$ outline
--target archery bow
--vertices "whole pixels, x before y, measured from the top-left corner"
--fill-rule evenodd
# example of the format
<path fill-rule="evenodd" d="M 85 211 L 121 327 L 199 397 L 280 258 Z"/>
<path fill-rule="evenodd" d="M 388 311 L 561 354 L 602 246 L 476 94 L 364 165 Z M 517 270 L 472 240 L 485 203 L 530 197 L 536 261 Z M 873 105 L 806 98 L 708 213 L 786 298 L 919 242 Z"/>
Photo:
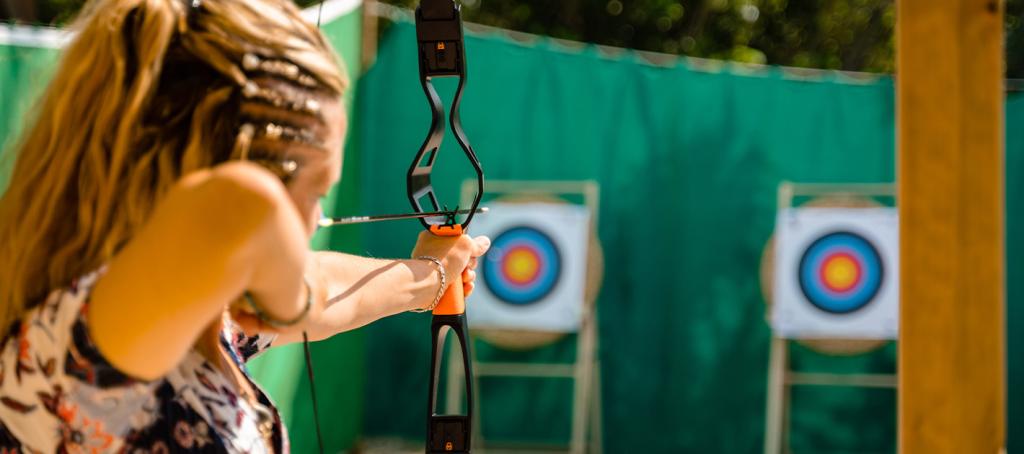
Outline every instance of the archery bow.
<path fill-rule="evenodd" d="M 458 77 L 458 84 L 451 104 L 450 121 L 453 134 L 476 173 L 477 191 L 467 216 L 461 224 L 449 217 L 444 223 L 431 223 L 431 217 L 419 220 L 428 231 L 439 236 L 460 236 L 464 234 L 478 208 L 484 189 L 484 177 L 482 168 L 462 128 L 458 109 L 467 77 L 463 33 L 460 7 L 452 0 L 422 0 L 415 13 L 420 81 L 432 111 L 431 127 L 407 174 L 407 193 L 415 212 L 424 212 L 427 208 L 438 212 L 440 208 L 431 180 L 431 173 L 445 132 L 444 107 L 432 83 L 433 78 Z M 441 301 L 433 312 L 431 328 L 432 337 L 431 372 L 429 378 L 426 453 L 456 452 L 469 454 L 471 445 L 473 401 L 472 373 L 469 349 L 468 326 L 465 314 L 465 305 L 461 275 L 457 275 L 448 287 Z M 435 413 L 438 379 L 445 336 L 444 327 L 456 334 L 461 348 L 464 372 L 467 410 L 464 415 L 439 415 Z"/>
<path fill-rule="evenodd" d="M 453 0 L 422 0 L 415 13 L 420 81 L 431 108 L 432 116 L 430 130 L 407 172 L 407 194 L 415 214 L 353 218 L 321 221 L 321 226 L 411 218 L 418 218 L 426 229 L 437 236 L 456 237 L 464 234 L 475 214 L 487 210 L 478 208 L 484 191 L 484 175 L 481 165 L 462 128 L 459 107 L 467 76 L 460 6 Z M 471 358 L 461 274 L 453 277 L 437 307 L 433 311 L 431 329 L 432 336 L 431 367 L 429 379 L 426 448 L 427 453 L 469 453 L 471 445 L 473 398 Z M 432 83 L 433 78 L 457 77 L 458 83 L 451 105 L 450 122 L 453 134 L 476 173 L 477 189 L 470 208 L 466 210 L 442 210 L 433 187 L 431 174 L 445 131 L 444 107 Z M 460 343 L 464 370 L 467 412 L 463 415 L 439 415 L 434 413 L 442 352 L 446 335 L 445 328 L 455 333 Z M 321 453 L 323 452 L 309 346 L 304 334 L 307 367 L 313 401 L 314 416 Z M 323 7 L 321 0 L 317 20 L 319 30 Z M 467 215 L 462 224 L 456 221 L 457 214 Z"/>

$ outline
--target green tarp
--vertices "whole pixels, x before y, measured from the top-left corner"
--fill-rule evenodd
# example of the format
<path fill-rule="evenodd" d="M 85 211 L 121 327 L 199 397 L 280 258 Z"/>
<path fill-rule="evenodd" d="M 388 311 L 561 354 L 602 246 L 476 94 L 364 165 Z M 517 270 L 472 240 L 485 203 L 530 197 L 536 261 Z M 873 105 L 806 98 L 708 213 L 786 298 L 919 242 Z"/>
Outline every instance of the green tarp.
<path fill-rule="evenodd" d="M 1006 311 L 1007 317 L 1008 419 L 1008 453 L 1024 453 L 1024 93 L 1018 93 L 1008 97 L 1006 123 L 1006 191 L 1007 221 L 1006 231 L 1007 293 Z"/>
<path fill-rule="evenodd" d="M 28 113 L 39 95 L 45 87 L 45 83 L 52 71 L 58 52 L 50 48 L 0 44 L 0 151 L 6 151 L 13 145 Z M 8 159 L 0 159 L 0 191 L 5 189 L 12 162 Z M 13 33 L 11 28 L 7 33 Z"/>
<path fill-rule="evenodd" d="M 469 84 L 461 107 L 464 126 L 490 179 L 541 180 L 597 180 L 601 186 L 601 215 L 598 226 L 606 263 L 604 284 L 598 301 L 605 452 L 760 453 L 763 441 L 769 330 L 758 280 L 760 255 L 773 229 L 777 184 L 783 180 L 806 182 L 891 182 L 895 179 L 893 82 L 889 77 L 862 80 L 837 73 L 818 73 L 808 80 L 784 70 L 682 60 L 655 67 L 630 51 L 610 56 L 595 47 L 574 49 L 544 38 L 522 44 L 494 33 L 468 36 Z M 405 209 L 403 168 L 422 141 L 429 123 L 429 110 L 418 82 L 413 25 L 404 22 L 393 25 L 383 38 L 376 64 L 363 79 L 357 103 L 364 180 L 360 192 L 364 206 L 385 213 Z M 422 439 L 430 341 L 427 317 L 407 314 L 368 327 L 366 433 Z M 892 390 L 804 387 L 793 390 L 792 452 L 891 452 L 895 450 L 896 395 Z M 567 442 L 571 389 L 566 381 L 531 379 L 485 379 L 478 390 L 485 438 L 529 442 Z M 1024 137 L 1014 125 L 1024 121 L 1024 101 L 1013 97 L 1008 104 L 1009 241 L 1010 409 L 1024 407 L 1018 391 L 1022 376 L 1022 280 L 1014 278 L 1024 253 L 1014 235 L 1024 227 L 1015 190 L 1024 174 Z M 794 346 L 793 366 L 800 370 L 893 372 L 895 368 L 895 344 L 877 352 L 852 358 L 828 357 Z M 419 226 L 388 224 L 366 231 L 365 249 L 379 256 L 406 256 Z M 458 184 L 467 174 L 457 147 L 449 134 L 435 171 L 436 185 L 450 204 L 458 201 Z M 501 353 L 478 342 L 478 355 L 491 359 L 569 360 L 573 352 L 571 340 L 528 354 Z M 1009 433 L 1024 431 L 1024 415 L 1017 409 L 1011 415 Z"/>

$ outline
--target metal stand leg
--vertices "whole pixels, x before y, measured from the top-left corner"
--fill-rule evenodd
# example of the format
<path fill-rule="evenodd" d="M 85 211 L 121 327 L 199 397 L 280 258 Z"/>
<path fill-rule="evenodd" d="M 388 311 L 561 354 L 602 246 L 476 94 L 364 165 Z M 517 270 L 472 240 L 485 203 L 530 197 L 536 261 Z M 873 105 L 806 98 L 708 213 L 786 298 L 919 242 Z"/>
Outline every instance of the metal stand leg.
<path fill-rule="evenodd" d="M 784 431 L 787 425 L 785 421 L 787 404 L 786 393 L 786 371 L 788 367 L 788 358 L 787 341 L 773 336 L 771 342 L 769 371 L 768 376 L 766 413 L 765 422 L 765 433 L 764 454 L 781 454 L 783 450 L 783 442 L 786 437 Z"/>
<path fill-rule="evenodd" d="M 583 454 L 586 446 L 586 431 L 590 413 L 588 412 L 592 395 L 591 391 L 594 361 L 595 340 L 594 319 L 589 316 L 584 318 L 582 329 L 578 335 L 577 354 L 574 370 L 574 395 L 572 415 L 572 431 L 569 454 Z"/>
<path fill-rule="evenodd" d="M 602 414 L 603 410 L 602 403 L 601 366 L 600 360 L 595 358 L 593 365 L 594 377 L 590 400 L 589 410 L 591 415 L 590 422 L 590 444 L 588 450 L 589 454 L 602 454 L 603 450 L 603 419 Z"/>

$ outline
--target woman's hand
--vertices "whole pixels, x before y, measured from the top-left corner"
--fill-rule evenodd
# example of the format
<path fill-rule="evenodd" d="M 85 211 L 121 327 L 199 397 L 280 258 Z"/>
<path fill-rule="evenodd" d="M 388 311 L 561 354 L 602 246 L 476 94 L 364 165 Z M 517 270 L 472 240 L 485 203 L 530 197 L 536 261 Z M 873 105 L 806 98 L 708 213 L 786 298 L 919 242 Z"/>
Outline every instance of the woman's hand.
<path fill-rule="evenodd" d="M 416 260 L 419 271 L 414 272 L 408 267 L 413 261 L 397 261 L 373 259 L 321 251 L 308 263 L 304 274 L 310 285 L 313 296 L 312 306 L 304 321 L 288 327 L 273 327 L 258 318 L 242 299 L 230 305 L 231 317 L 247 335 L 278 333 L 277 345 L 301 340 L 303 331 L 307 331 L 311 340 L 325 339 L 339 332 L 356 328 L 386 316 L 429 305 L 436 294 L 436 279 L 436 272 L 432 265 Z M 474 289 L 478 259 L 491 247 L 488 237 L 440 237 L 423 231 L 413 251 L 413 257 L 430 256 L 440 260 L 448 277 L 462 275 L 464 295 L 469 295 Z"/>
<path fill-rule="evenodd" d="M 439 259 L 444 267 L 447 277 L 462 275 L 464 293 L 467 297 L 473 291 L 476 274 L 475 270 L 478 264 L 478 257 L 482 256 L 490 247 L 490 239 L 485 236 L 480 236 L 473 238 L 467 235 L 463 235 L 456 237 L 448 237 L 438 236 L 424 230 L 419 236 L 417 243 L 413 250 L 412 257 L 430 256 Z"/>

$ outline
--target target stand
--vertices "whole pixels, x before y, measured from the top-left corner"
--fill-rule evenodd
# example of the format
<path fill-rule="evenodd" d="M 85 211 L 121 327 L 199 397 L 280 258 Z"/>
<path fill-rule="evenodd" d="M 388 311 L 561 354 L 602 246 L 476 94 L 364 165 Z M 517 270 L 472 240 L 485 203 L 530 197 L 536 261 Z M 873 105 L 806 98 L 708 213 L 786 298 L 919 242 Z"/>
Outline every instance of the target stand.
<path fill-rule="evenodd" d="M 481 398 L 474 399 L 473 450 L 488 453 L 566 452 L 574 454 L 601 453 L 602 439 L 600 367 L 597 357 L 598 333 L 595 303 L 603 272 L 603 260 L 595 229 L 598 216 L 599 186 L 593 181 L 507 181 L 488 181 L 488 205 L 492 208 L 487 220 L 494 219 L 500 205 L 506 207 L 524 204 L 579 207 L 588 214 L 585 239 L 552 229 L 509 223 L 500 232 L 488 232 L 484 218 L 479 218 L 474 234 L 492 234 L 492 248 L 479 270 L 481 279 L 474 294 L 475 301 L 469 303 L 470 343 L 477 339 L 501 349 L 523 351 L 551 344 L 569 334 L 577 334 L 574 362 L 555 363 L 480 361 L 473 348 L 473 388 L 481 393 L 480 379 L 484 377 L 535 379 L 570 379 L 573 383 L 571 434 L 568 445 L 532 444 L 487 440 L 481 432 Z M 463 404 L 464 372 L 458 363 L 459 349 L 453 344 L 446 379 L 446 408 L 448 412 L 458 411 Z M 559 313 L 550 302 L 574 298 L 561 294 L 572 283 L 583 287 L 575 297 L 581 304 L 567 315 L 564 306 Z M 565 242 L 575 238 L 585 247 L 585 259 L 573 261 L 573 254 L 566 253 Z M 509 307 L 482 311 L 486 298 L 499 299 Z M 472 194 L 472 187 L 464 185 L 462 195 Z M 575 272 L 575 280 L 565 278 Z"/>
<path fill-rule="evenodd" d="M 789 453 L 790 388 L 794 386 L 835 386 L 896 389 L 896 374 L 857 374 L 795 371 L 789 368 L 789 342 L 797 341 L 821 353 L 833 355 L 854 355 L 872 351 L 896 339 L 898 326 L 898 237 L 891 232 L 898 231 L 895 211 L 877 202 L 875 198 L 895 198 L 894 184 L 803 184 L 784 182 L 778 188 L 778 216 L 775 233 L 766 246 L 761 260 L 761 282 L 772 331 L 768 371 L 764 454 Z"/>

